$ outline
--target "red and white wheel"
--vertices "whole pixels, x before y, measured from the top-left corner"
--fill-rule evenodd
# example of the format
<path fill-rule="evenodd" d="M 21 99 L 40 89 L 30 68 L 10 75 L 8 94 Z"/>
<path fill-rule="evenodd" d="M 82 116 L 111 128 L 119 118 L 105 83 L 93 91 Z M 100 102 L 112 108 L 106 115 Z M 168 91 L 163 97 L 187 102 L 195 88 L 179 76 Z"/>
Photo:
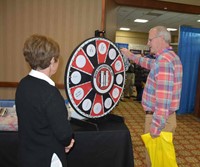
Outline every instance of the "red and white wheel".
<path fill-rule="evenodd" d="M 90 118 L 99 118 L 104 116 L 110 112 L 116 105 L 120 99 L 121 95 L 123 91 L 125 80 L 125 71 L 123 59 L 121 54 L 117 47 L 113 43 L 107 39 L 98 37 L 88 39 L 79 45 L 73 52 L 70 57 L 66 67 L 65 76 L 65 87 L 67 96 L 70 103 L 74 110 L 83 116 Z"/>

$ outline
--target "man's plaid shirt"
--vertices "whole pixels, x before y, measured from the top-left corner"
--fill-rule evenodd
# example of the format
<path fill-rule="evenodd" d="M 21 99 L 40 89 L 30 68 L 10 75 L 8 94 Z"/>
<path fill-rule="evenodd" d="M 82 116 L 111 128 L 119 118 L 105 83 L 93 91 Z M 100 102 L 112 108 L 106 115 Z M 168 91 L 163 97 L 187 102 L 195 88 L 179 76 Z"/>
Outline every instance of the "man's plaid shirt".
<path fill-rule="evenodd" d="M 129 58 L 141 66 L 150 70 L 144 90 L 143 94 L 142 103 L 143 107 L 145 111 L 154 111 L 152 123 L 150 129 L 150 133 L 158 135 L 165 126 L 166 121 L 169 115 L 173 112 L 179 109 L 182 85 L 182 65 L 180 60 L 178 56 L 173 52 L 171 47 L 159 52 L 155 55 L 156 59 L 151 59 L 142 57 L 138 55 L 133 55 Z"/>

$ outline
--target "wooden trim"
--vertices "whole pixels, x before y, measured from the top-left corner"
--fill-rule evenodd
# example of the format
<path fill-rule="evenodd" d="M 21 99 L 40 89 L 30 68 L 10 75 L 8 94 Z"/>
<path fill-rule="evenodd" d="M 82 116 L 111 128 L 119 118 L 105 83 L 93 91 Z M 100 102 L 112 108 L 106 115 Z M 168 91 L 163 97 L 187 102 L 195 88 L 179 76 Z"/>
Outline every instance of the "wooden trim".
<path fill-rule="evenodd" d="M 16 88 L 17 87 L 19 83 L 17 82 L 0 82 L 0 88 L 4 87 L 5 88 Z M 56 87 L 59 89 L 65 89 L 65 88 L 64 84 L 56 84 Z"/>
<path fill-rule="evenodd" d="M 0 87 L 9 88 L 16 88 L 18 86 L 18 82 L 0 82 Z"/>
<path fill-rule="evenodd" d="M 127 6 L 137 7 L 141 8 L 145 8 L 161 10 L 171 11 L 183 13 L 196 14 L 200 14 L 200 6 L 185 4 L 170 2 L 154 0 L 114 0 L 118 5 Z"/>
<path fill-rule="evenodd" d="M 60 84 L 56 83 L 56 87 L 59 89 L 65 89 L 65 88 L 64 84 Z"/>

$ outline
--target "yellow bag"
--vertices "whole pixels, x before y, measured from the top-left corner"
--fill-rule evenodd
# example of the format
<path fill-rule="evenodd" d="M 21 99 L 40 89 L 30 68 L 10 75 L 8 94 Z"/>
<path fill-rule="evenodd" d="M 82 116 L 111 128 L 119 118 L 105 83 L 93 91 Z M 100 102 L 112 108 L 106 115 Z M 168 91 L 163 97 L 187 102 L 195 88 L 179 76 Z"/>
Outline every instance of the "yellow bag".
<path fill-rule="evenodd" d="M 174 146 L 172 140 L 172 133 L 170 132 L 161 132 L 159 137 L 155 138 L 152 138 L 149 133 L 141 135 L 141 137 L 144 143 L 151 160 L 152 167 L 178 167 L 177 162 L 176 164 L 176 159 Z"/>

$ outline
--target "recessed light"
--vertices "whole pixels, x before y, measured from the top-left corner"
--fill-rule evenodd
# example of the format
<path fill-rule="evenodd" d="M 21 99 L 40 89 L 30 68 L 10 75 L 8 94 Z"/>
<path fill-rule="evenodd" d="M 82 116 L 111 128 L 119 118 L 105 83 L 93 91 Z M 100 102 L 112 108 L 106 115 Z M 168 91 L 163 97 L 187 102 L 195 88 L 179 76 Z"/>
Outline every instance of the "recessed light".
<path fill-rule="evenodd" d="M 197 20 L 197 22 L 200 22 L 200 20 Z"/>
<path fill-rule="evenodd" d="M 177 31 L 177 29 L 175 28 L 167 28 L 168 31 Z"/>
<path fill-rule="evenodd" d="M 144 19 L 135 19 L 134 22 L 143 23 L 149 22 L 147 21 L 149 20 Z"/>
<path fill-rule="evenodd" d="M 129 31 L 131 29 L 129 28 L 121 27 L 120 30 Z"/>

